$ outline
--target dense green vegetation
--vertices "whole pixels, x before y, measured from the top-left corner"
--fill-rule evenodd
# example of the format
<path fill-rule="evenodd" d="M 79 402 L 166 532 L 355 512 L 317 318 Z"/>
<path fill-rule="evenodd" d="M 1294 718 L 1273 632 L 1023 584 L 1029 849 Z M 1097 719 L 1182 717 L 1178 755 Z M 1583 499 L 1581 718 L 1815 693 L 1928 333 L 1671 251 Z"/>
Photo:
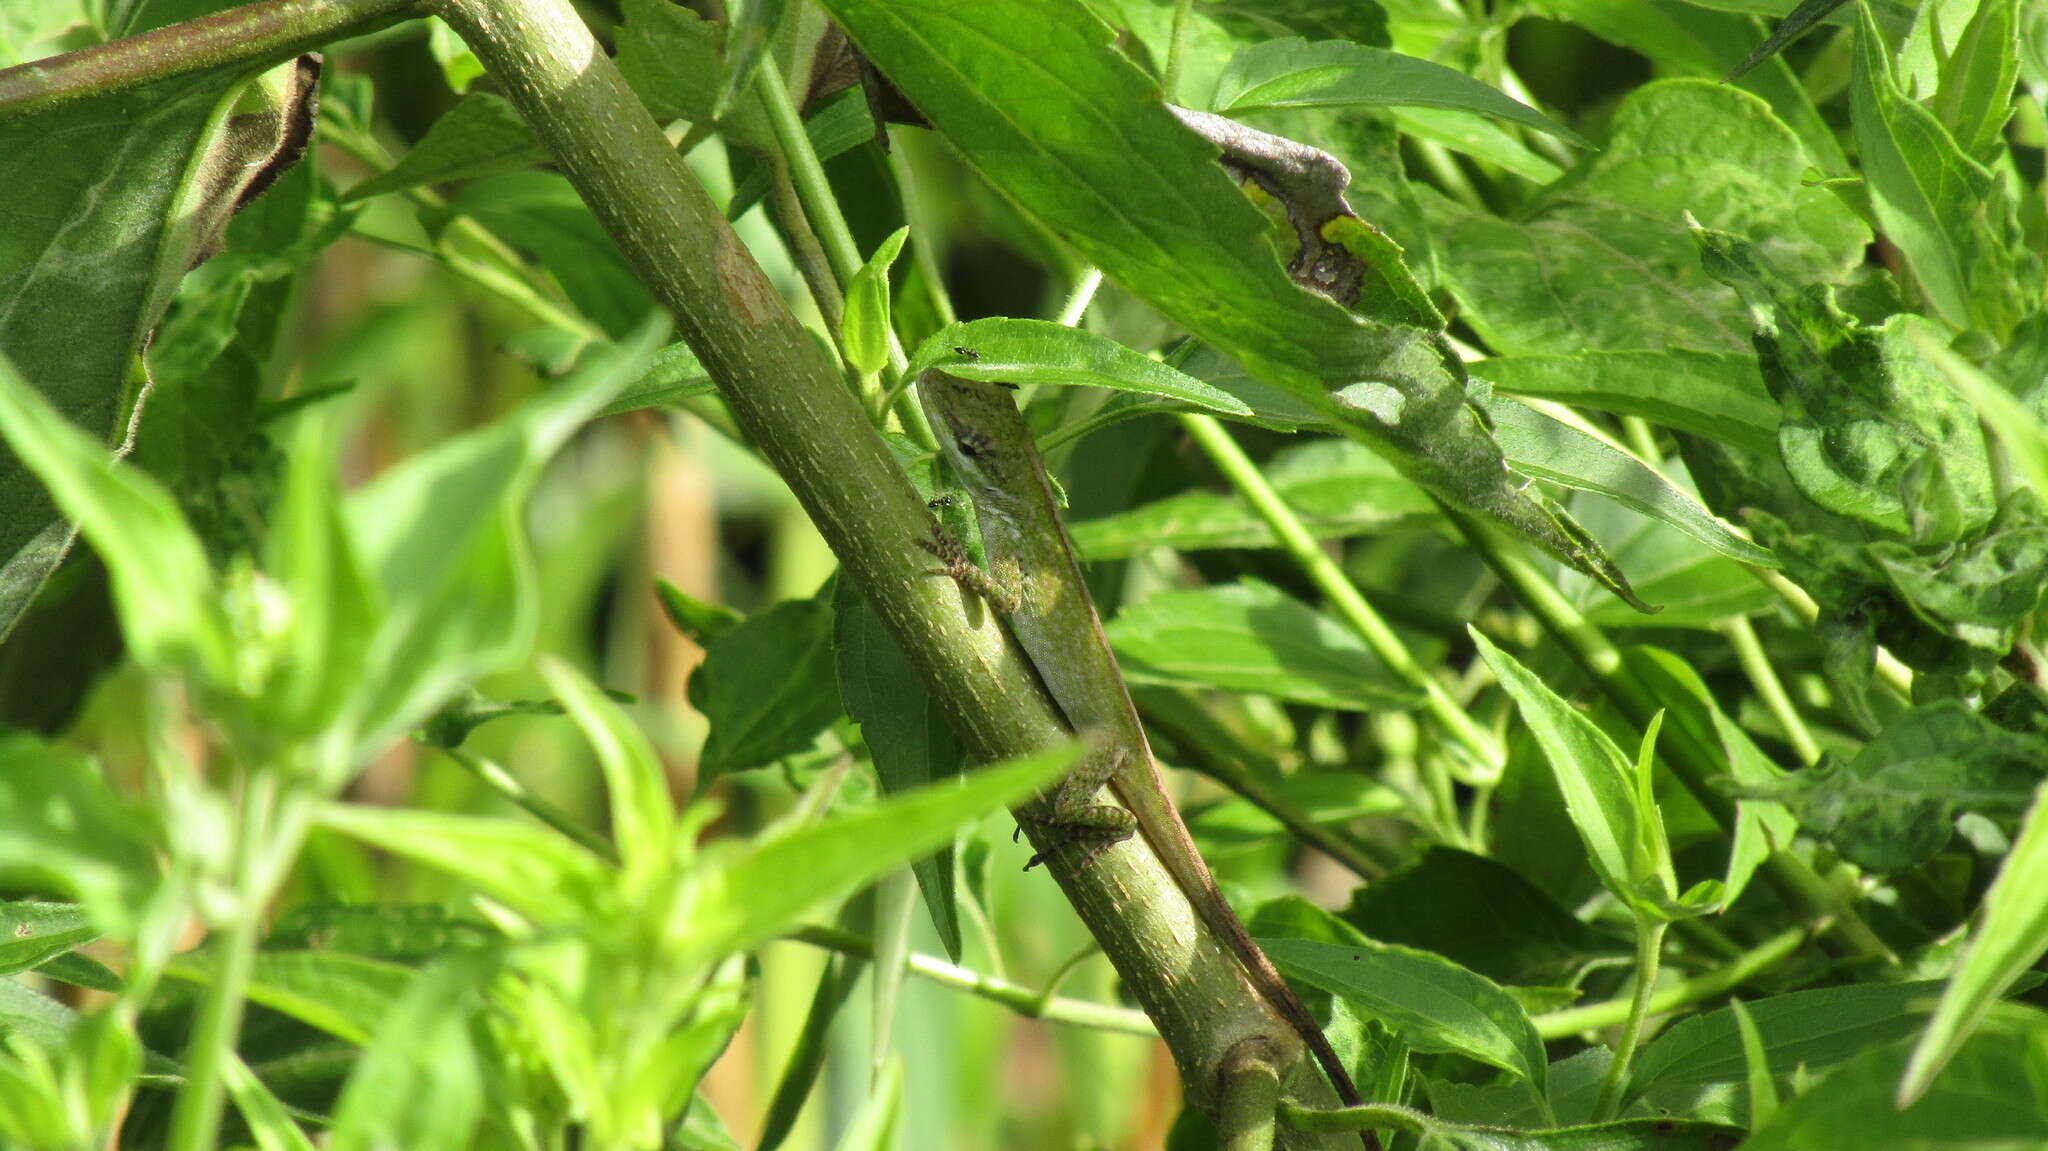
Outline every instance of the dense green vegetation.
<path fill-rule="evenodd" d="M 2048 791 L 2048 278 L 2048 3 L 2032 0 L 270 0 L 0 0 L 0 977 L 0 1148 L 342 1149 L 1116 1146 L 1574 1149 L 2048 1147 Z M 932 521 L 973 542 L 971 499 L 939 457 L 915 383 L 930 370 L 1010 385 L 1034 430 L 1132 694 L 1223 888 L 1349 1064 L 1368 1104 L 1336 1110 L 1300 1053 L 1278 1052 L 1278 1106 L 1204 1027 L 1239 990 L 1141 845 L 1027 872 L 1011 818 L 1082 754 L 991 608 L 932 572 Z"/>

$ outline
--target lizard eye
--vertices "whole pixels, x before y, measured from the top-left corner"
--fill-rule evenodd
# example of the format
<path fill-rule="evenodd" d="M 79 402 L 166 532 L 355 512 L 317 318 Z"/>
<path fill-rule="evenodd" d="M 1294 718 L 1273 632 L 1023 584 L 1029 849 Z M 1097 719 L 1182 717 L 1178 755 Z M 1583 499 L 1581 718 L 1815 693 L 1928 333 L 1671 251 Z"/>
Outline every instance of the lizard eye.
<path fill-rule="evenodd" d="M 978 459 L 987 454 L 990 446 L 986 437 L 983 433 L 973 430 L 964 430 L 956 435 L 956 441 L 961 454 L 968 459 Z"/>

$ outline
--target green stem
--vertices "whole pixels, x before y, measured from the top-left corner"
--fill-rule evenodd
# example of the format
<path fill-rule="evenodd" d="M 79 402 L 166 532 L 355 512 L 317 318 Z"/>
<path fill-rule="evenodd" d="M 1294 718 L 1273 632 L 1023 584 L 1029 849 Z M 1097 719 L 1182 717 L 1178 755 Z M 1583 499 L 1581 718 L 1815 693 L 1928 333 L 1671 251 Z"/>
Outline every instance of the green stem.
<path fill-rule="evenodd" d="M 252 772 L 244 777 L 231 860 L 235 905 L 220 937 L 220 964 L 202 999 L 187 1048 L 185 1063 L 186 1084 L 178 1093 L 166 1145 L 169 1151 L 208 1151 L 216 1145 L 225 1092 L 223 1070 L 237 1043 L 245 1006 L 245 994 L 257 950 L 264 897 L 257 880 L 261 854 L 269 847 L 270 818 L 275 808 L 276 782 L 268 772 Z"/>
<path fill-rule="evenodd" d="M 1460 510 L 1443 505 L 1444 514 L 1540 624 L 1637 728 L 1645 727 L 1661 706 L 1649 686 L 1628 669 L 1621 653 L 1598 627 L 1587 621 L 1535 567 L 1522 548 L 1512 545 Z M 1847 899 L 1800 858 L 1781 849 L 1768 857 L 1761 873 L 1788 903 L 1803 909 L 1813 921 L 1833 923 L 1829 940 L 1857 959 L 1890 964 L 1898 960 Z M 1665 728 L 1657 755 L 1724 831 L 1734 828 L 1734 801 L 1712 784 L 1727 769 L 1721 751 L 1702 744 L 1683 724 Z"/>
<path fill-rule="evenodd" d="M 1236 1049 L 1224 1067 L 1218 1127 L 1223 1136 L 1221 1143 L 1222 1151 L 1272 1151 L 1276 1140 L 1280 1083 L 1278 1069 L 1263 1049 L 1262 1040 L 1248 1040 Z"/>
<path fill-rule="evenodd" d="M 1343 1108 L 1310 1108 L 1283 1101 L 1280 1108 L 1281 1121 L 1293 1130 L 1325 1133 L 1380 1129 L 1387 1129 L 1404 1134 L 1422 1135 L 1435 1126 L 1428 1117 L 1413 1109 L 1396 1105 L 1375 1103 Z"/>
<path fill-rule="evenodd" d="M 1166 103 L 1178 103 L 1178 87 L 1183 67 L 1188 28 L 1194 0 L 1176 0 L 1170 27 L 1168 51 L 1161 82 L 1164 99 Z"/>
<path fill-rule="evenodd" d="M 1140 1011 L 1049 995 L 924 954 L 910 953 L 906 960 L 907 970 L 920 977 L 990 1001 L 1026 1017 L 1120 1033 L 1148 1036 L 1159 1034 L 1149 1018 Z M 786 939 L 865 959 L 873 959 L 872 941 L 834 927 L 808 924 L 785 935 Z"/>
<path fill-rule="evenodd" d="M 757 70 L 755 84 L 800 200 L 842 290 L 864 264 L 852 232 L 778 68 L 765 65 Z M 909 393 L 909 381 L 902 380 L 908 368 L 908 357 L 892 326 L 887 335 L 890 379 L 897 382 L 883 389 L 889 409 L 895 412 L 907 433 L 929 448 L 937 444 L 921 407 Z"/>
<path fill-rule="evenodd" d="M 1604 1122 L 1613 1117 L 1618 1105 L 1620 1093 L 1627 1079 L 1627 1071 L 1640 1040 L 1643 1024 L 1657 975 L 1662 942 L 1668 923 L 1638 914 L 1636 921 L 1637 963 L 1634 992 L 1630 998 L 1629 1010 L 1612 1062 L 1604 1079 L 1592 1115 L 1593 1122 Z"/>
<path fill-rule="evenodd" d="M 913 263 L 921 275 L 941 325 L 957 321 L 957 314 L 946 287 L 937 256 L 934 237 L 938 236 L 938 228 L 930 218 L 918 189 L 917 175 L 907 147 L 899 141 L 890 151 L 890 166 L 896 180 L 904 216 L 913 231 L 910 243 Z"/>
<path fill-rule="evenodd" d="M 1822 749 L 1790 697 L 1762 645 L 1753 624 L 1746 616 L 1735 616 L 1724 622 L 1721 629 L 1733 647 L 1740 665 L 1769 711 L 1777 721 L 1803 764 L 1812 765 L 1820 759 Z"/>
<path fill-rule="evenodd" d="M 1449 695 L 1439 680 L 1419 665 L 1406 646 L 1268 482 L 1219 421 L 1207 415 L 1189 413 L 1176 418 L 1222 474 L 1273 531 L 1283 549 L 1388 669 L 1424 695 L 1424 707 L 1456 744 L 1475 760 L 1485 775 L 1496 775 L 1506 760 L 1500 746 Z"/>
<path fill-rule="evenodd" d="M 1056 320 L 1065 327 L 1078 327 L 1090 306 L 1103 281 L 1103 274 L 1100 269 L 1091 265 L 1081 274 Z"/>
<path fill-rule="evenodd" d="M 69 101 L 121 91 L 157 81 L 227 67 L 277 63 L 336 40 L 371 32 L 425 13 L 425 0 L 266 0 L 55 57 L 0 70 L 0 119 L 35 112 Z"/>
<path fill-rule="evenodd" d="M 1806 927 L 1794 927 L 1745 952 L 1726 965 L 1671 986 L 1650 996 L 1646 1010 L 1660 1015 L 1721 996 L 1793 956 L 1814 934 Z M 1573 1007 L 1533 1017 L 1539 1035 L 1548 1042 L 1624 1022 L 1633 1005 L 1633 997 Z"/>
<path fill-rule="evenodd" d="M 620 861 L 614 845 L 544 798 L 534 793 L 502 766 L 488 759 L 473 755 L 458 748 L 440 748 L 442 752 L 498 795 L 608 862 L 617 865 Z"/>

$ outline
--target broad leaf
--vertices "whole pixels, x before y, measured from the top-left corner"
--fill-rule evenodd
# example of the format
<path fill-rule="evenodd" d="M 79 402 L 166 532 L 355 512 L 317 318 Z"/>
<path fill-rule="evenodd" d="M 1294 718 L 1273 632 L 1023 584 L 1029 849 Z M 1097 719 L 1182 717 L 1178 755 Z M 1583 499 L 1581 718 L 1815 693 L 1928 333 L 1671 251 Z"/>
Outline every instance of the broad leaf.
<path fill-rule="evenodd" d="M 1717 354 L 1674 348 L 1658 351 L 1591 351 L 1562 355 L 1528 355 L 1490 359 L 1473 365 L 1474 374 L 1490 382 L 1498 392 L 1558 401 L 1621 415 L 1638 416 L 1657 424 L 1756 451 L 1774 451 L 1780 418 L 1779 406 L 1764 385 L 1753 355 Z"/>
<path fill-rule="evenodd" d="M 2040 1038 L 2048 1022 L 2031 1010 L 2004 1027 L 1981 1034 L 1962 1047 L 1930 1089 L 1909 1107 L 1897 1107 L 1896 1088 L 1906 1056 L 1902 1045 L 1868 1050 L 1828 1074 L 1819 1084 L 1786 1103 L 1743 1143 L 1744 1151 L 1850 1151 L 1880 1143 L 1890 1151 L 1948 1151 L 1959 1148 L 2014 1148 L 2038 1146 L 2048 1126 L 2048 1098 L 2040 1082 Z"/>
<path fill-rule="evenodd" d="M 1234 396 L 1102 336 L 1047 321 L 1007 318 L 992 318 L 948 325 L 928 338 L 915 352 L 908 372 L 910 379 L 933 367 L 960 378 L 1015 385 L 1032 384 L 1093 386 L 1177 400 L 1207 410 L 1248 416 L 1252 410 Z"/>
<path fill-rule="evenodd" d="M 1706 352 L 1748 354 L 1750 324 L 1739 300 L 1700 269 L 1684 226 L 1687 213 L 1718 228 L 1762 238 L 1774 259 L 1809 279 L 1833 280 L 1861 262 L 1869 231 L 1830 192 L 1802 184 L 1813 158 L 1763 102 L 1739 91 L 1703 81 L 1675 80 L 1650 84 L 1631 92 L 1617 109 L 1604 145 L 1510 220 L 1440 203 L 1432 209 L 1441 237 L 1438 250 L 1449 286 L 1468 311 L 1466 317 L 1496 353 L 1569 355 L 1677 347 Z"/>
<path fill-rule="evenodd" d="M 0 825 L 8 829 L 0 839 L 0 873 L 11 884 L 65 893 L 78 899 L 97 927 L 122 938 L 133 932 L 159 876 L 161 844 L 157 837 L 155 818 L 108 785 L 94 763 L 75 751 L 47 744 L 25 733 L 0 736 Z"/>
<path fill-rule="evenodd" d="M 344 196 L 345 201 L 359 200 L 427 185 L 473 179 L 533 165 L 548 158 L 546 150 L 510 101 L 492 91 L 472 90 L 433 123 L 422 138 L 391 168 L 351 187 Z"/>
<path fill-rule="evenodd" d="M 1336 995 L 1390 1028 L 1417 1052 L 1454 1052 L 1515 1074 L 1542 1091 L 1547 1067 L 1541 1040 L 1523 1008 L 1495 983 L 1430 952 L 1366 942 L 1342 945 L 1297 939 L 1264 939 L 1259 944 L 1283 973 Z"/>
<path fill-rule="evenodd" d="M 1384 667 L 1352 629 L 1264 582 L 1248 580 L 1196 590 L 1164 592 L 1123 610 L 1106 628 L 1125 672 L 1133 682 L 1210 687 L 1257 693 L 1315 706 L 1364 711 L 1411 705 L 1419 694 Z"/>
<path fill-rule="evenodd" d="M 1514 123 L 1582 145 L 1586 142 L 1576 133 L 1533 108 L 1449 67 L 1395 52 L 1342 41 L 1310 42 L 1294 38 L 1259 43 L 1239 53 L 1220 78 L 1212 104 L 1215 111 L 1234 116 L 1278 108 L 1409 106 L 1464 111 Z"/>
<path fill-rule="evenodd" d="M 1923 864 L 1948 844 L 1956 815 L 1968 811 L 2009 818 L 2024 811 L 2048 768 L 2048 739 L 2003 730 L 1954 700 L 1917 707 L 1899 718 L 1843 765 L 1806 771 L 1751 795 L 1784 803 L 1808 833 L 1827 839 L 1849 860 L 1877 871 L 1901 871 Z"/>
<path fill-rule="evenodd" d="M 821 731 L 841 714 L 838 693 L 833 689 L 832 610 L 829 601 L 815 600 L 786 601 L 748 617 L 744 622 L 705 641 L 705 662 L 690 679 L 690 700 L 711 725 L 700 763 L 707 776 L 757 768 L 809 748 Z"/>

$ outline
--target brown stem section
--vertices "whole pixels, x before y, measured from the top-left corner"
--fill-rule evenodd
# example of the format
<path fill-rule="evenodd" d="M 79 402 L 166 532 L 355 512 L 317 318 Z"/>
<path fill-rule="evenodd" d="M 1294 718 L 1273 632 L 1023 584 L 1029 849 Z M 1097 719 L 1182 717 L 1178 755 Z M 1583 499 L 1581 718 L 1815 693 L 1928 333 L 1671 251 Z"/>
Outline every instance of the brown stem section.
<path fill-rule="evenodd" d="M 424 0 L 267 0 L 67 54 L 0 70 L 0 118 L 28 114 L 76 99 L 119 91 L 161 80 L 222 67 L 274 64 L 342 38 L 365 34 L 425 13 Z"/>
<path fill-rule="evenodd" d="M 781 474 L 978 759 L 985 762 L 1042 749 L 1070 737 L 1056 710 L 993 616 L 949 581 L 929 576 L 930 559 L 914 545 L 932 531 L 931 515 L 810 332 L 800 324 L 564 0 L 438 0 L 433 9 L 457 29 L 535 128 L 594 213 L 656 295 L 675 312 L 679 328 L 727 399 L 735 418 Z M 1213 1107 L 1226 1053 L 1253 1037 L 1293 1051 L 1292 1032 L 1260 1002 L 1245 994 L 1234 955 L 1208 931 L 1157 858 L 1137 839 L 1104 853 L 1078 874 L 1056 861 L 1053 874 L 1174 1052 L 1192 1100 Z M 1318 1075 L 1301 1076 L 1309 1092 L 1326 1093 Z"/>

